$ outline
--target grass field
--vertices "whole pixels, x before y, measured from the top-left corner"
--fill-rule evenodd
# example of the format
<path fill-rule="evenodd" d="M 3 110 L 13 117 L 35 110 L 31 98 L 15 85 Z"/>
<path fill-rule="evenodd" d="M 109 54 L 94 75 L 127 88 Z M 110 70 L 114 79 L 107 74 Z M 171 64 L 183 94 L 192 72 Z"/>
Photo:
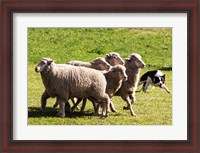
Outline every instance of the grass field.
<path fill-rule="evenodd" d="M 67 114 L 65 118 L 59 118 L 55 116 L 59 108 L 53 109 L 52 107 L 56 99 L 48 99 L 46 112 L 40 112 L 40 103 L 41 95 L 44 89 L 40 75 L 33 70 L 42 57 L 48 57 L 53 59 L 58 63 L 65 63 L 71 60 L 91 61 L 97 57 L 105 57 L 106 54 L 113 51 L 120 53 L 121 57 L 124 59 L 133 52 L 139 53 L 146 64 L 151 70 L 156 69 L 162 69 L 166 76 L 166 85 L 172 90 L 172 28 L 92 28 L 29 28 L 28 31 L 28 124 L 31 125 L 172 125 L 172 95 L 158 88 L 152 89 L 150 86 L 147 93 L 137 92 L 136 95 L 137 99 L 133 106 L 134 111 L 137 115 L 136 117 L 132 117 L 129 111 L 121 109 L 126 103 L 119 97 L 114 97 L 113 101 L 118 112 L 114 113 L 111 112 L 109 117 L 102 119 L 99 117 L 93 115 L 93 108 L 89 100 L 86 106 L 85 112 L 82 114 L 77 110 L 71 114 Z M 144 69 L 140 72 L 142 74 L 149 69 Z"/>

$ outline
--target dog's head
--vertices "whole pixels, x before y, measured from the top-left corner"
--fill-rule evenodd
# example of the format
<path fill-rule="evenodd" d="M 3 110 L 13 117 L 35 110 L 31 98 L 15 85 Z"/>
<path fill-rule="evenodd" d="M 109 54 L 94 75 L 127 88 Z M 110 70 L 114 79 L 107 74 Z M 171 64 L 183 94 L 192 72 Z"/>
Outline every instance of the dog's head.
<path fill-rule="evenodd" d="M 154 76 L 152 79 L 152 80 L 155 86 L 156 85 L 160 87 L 162 87 L 162 86 L 165 82 L 165 74 L 161 76 Z"/>

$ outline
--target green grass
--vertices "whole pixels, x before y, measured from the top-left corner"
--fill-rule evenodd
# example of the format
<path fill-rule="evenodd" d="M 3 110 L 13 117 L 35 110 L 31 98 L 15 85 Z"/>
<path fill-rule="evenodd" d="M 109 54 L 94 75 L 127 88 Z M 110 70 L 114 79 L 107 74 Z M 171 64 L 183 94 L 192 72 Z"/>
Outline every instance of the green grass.
<path fill-rule="evenodd" d="M 114 51 L 119 52 L 123 59 L 124 59 L 133 52 L 141 54 L 143 60 L 150 69 L 163 69 L 163 73 L 165 73 L 167 78 L 166 83 L 167 87 L 172 90 L 172 28 L 90 28 L 29 28 L 28 33 L 28 124 L 31 125 L 172 125 L 172 95 L 158 88 L 153 89 L 149 86 L 147 93 L 139 92 L 136 93 L 137 100 L 132 107 L 137 115 L 136 117 L 131 117 L 129 110 L 125 110 L 121 109 L 127 104 L 119 97 L 114 97 L 113 101 L 118 112 L 116 113 L 111 112 L 109 117 L 102 119 L 98 116 L 93 116 L 93 108 L 90 101 L 87 102 L 86 108 L 84 113 L 79 113 L 79 110 L 75 110 L 73 114 L 67 113 L 65 118 L 59 118 L 55 116 L 59 108 L 53 109 L 52 107 L 55 101 L 53 98 L 48 99 L 46 112 L 40 112 L 40 103 L 41 95 L 44 89 L 40 75 L 33 70 L 42 57 L 49 57 L 53 59 L 58 63 L 65 63 L 71 60 L 91 61 L 97 57 L 104 57 L 108 53 Z M 145 73 L 149 69 L 142 69 L 141 74 Z"/>
<path fill-rule="evenodd" d="M 123 59 L 124 59 L 129 55 L 134 52 L 141 54 L 145 62 L 149 67 L 161 69 L 161 68 L 172 69 L 172 28 L 134 28 L 136 29 L 128 28 L 73 28 L 75 29 L 67 28 L 29 28 L 28 33 L 28 64 L 36 64 L 43 57 L 49 57 L 55 60 L 59 63 L 67 62 L 71 60 L 76 60 L 91 61 L 97 57 L 105 57 L 106 53 L 113 51 L 119 52 Z"/>

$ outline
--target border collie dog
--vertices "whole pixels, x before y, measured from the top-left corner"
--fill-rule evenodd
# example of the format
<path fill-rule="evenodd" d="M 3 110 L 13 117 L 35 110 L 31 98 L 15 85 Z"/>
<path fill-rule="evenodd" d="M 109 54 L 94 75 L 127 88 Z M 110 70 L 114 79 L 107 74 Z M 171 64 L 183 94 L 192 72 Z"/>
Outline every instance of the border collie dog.
<path fill-rule="evenodd" d="M 143 85 L 143 87 L 138 91 L 144 90 L 142 91 L 146 92 L 149 85 L 156 86 L 154 87 L 159 87 L 163 89 L 169 93 L 171 93 L 167 87 L 166 87 L 164 83 L 165 81 L 165 74 L 161 74 L 163 73 L 159 70 L 151 70 L 153 71 L 149 71 L 142 75 L 138 84 L 139 87 L 142 83 Z"/>

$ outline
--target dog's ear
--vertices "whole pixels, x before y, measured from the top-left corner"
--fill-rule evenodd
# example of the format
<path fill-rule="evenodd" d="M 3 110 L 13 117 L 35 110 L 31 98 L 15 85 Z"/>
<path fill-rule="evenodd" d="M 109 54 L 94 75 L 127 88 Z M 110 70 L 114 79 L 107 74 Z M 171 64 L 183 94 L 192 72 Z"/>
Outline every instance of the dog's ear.
<path fill-rule="evenodd" d="M 165 78 L 165 73 L 163 76 L 164 80 Z"/>

